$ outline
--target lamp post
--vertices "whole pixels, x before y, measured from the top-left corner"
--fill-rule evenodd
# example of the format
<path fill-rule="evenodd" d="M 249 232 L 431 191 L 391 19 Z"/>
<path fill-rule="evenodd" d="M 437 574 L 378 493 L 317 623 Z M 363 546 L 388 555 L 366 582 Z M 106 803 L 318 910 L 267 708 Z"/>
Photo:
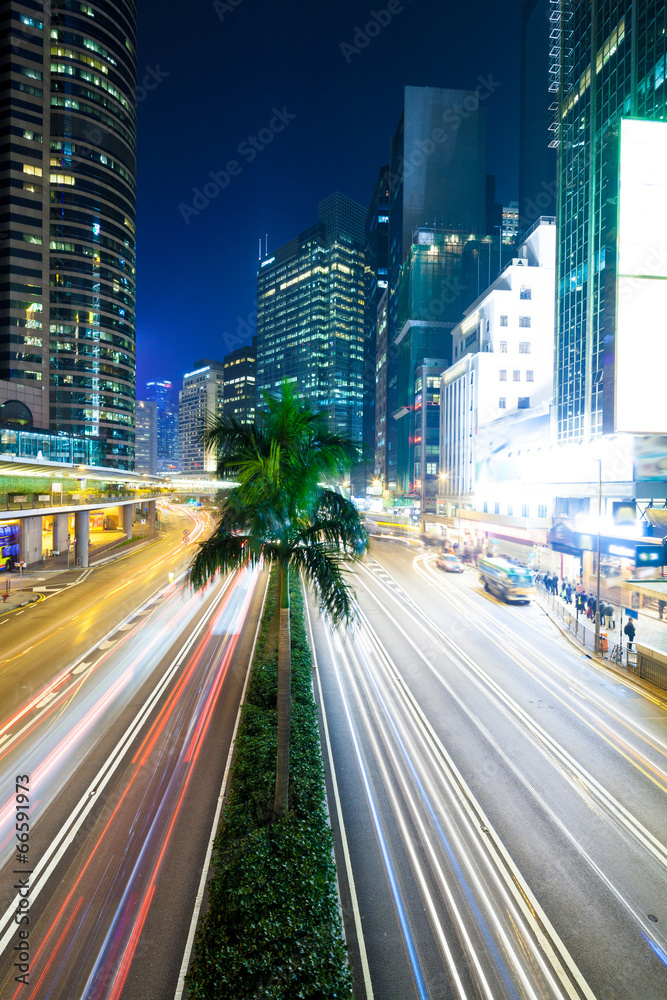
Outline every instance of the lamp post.
<path fill-rule="evenodd" d="M 460 520 L 461 498 L 461 485 L 462 479 L 461 475 L 451 474 L 444 472 L 439 474 L 439 478 L 443 483 L 448 479 L 456 479 L 458 482 L 457 518 L 457 531 L 458 547 L 460 550 L 461 544 L 461 529 Z"/>
<path fill-rule="evenodd" d="M 598 509 L 597 532 L 597 561 L 596 566 L 597 574 L 595 625 L 595 652 L 600 653 L 600 546 L 601 524 L 601 459 L 596 459 L 598 466 Z"/>

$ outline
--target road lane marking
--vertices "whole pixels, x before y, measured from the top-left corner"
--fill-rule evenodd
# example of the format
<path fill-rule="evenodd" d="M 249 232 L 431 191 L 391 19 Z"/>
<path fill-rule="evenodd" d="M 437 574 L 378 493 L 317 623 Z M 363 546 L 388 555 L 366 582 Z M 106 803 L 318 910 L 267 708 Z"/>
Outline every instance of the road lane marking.
<path fill-rule="evenodd" d="M 350 892 L 355 930 L 360 954 L 362 973 L 367 1000 L 373 1000 L 374 997 L 360 911 L 343 815 L 342 807 L 335 768 L 320 676 L 309 606 L 306 592 L 302 582 L 303 600 L 307 619 L 310 644 L 318 687 L 320 705 L 331 776 L 332 786 L 341 839 L 343 854 Z"/>

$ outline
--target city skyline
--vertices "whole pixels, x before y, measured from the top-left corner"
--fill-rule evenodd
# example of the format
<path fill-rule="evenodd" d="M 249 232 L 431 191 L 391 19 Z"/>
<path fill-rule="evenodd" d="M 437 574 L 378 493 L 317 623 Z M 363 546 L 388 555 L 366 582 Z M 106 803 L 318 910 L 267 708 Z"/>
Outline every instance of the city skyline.
<path fill-rule="evenodd" d="M 177 383 L 192 364 L 187 338 L 197 332 L 200 356 L 219 357 L 249 341 L 256 330 L 255 284 L 259 237 L 273 250 L 312 223 L 312 207 L 336 189 L 368 208 L 379 166 L 389 160 L 389 143 L 401 114 L 404 85 L 474 89 L 489 82 L 500 84 L 485 101 L 489 131 L 487 171 L 497 174 L 497 199 L 505 204 L 518 197 L 518 114 L 520 2 L 499 6 L 486 2 L 467 10 L 447 9 L 432 0 L 405 4 L 364 44 L 365 26 L 371 19 L 371 6 L 356 0 L 347 0 L 325 12 L 326 42 L 322 42 L 322 14 L 293 8 L 264 12 L 261 21 L 252 17 L 252 0 L 235 5 L 205 5 L 188 47 L 160 6 L 139 5 L 138 110 L 141 143 L 138 184 L 138 386 L 153 378 L 152 354 L 168 362 L 159 375 Z M 166 118 L 179 123 L 182 139 L 175 149 L 161 125 Z M 227 186 L 207 199 L 203 192 L 212 172 Z M 261 132 L 267 146 L 261 150 L 246 142 Z M 228 161 L 236 161 L 240 173 L 225 178 Z M 196 188 L 204 196 L 191 216 Z M 311 78 L 324 90 L 303 85 Z M 357 52 L 348 51 L 357 35 Z M 207 115 L 212 127 L 200 128 Z"/>

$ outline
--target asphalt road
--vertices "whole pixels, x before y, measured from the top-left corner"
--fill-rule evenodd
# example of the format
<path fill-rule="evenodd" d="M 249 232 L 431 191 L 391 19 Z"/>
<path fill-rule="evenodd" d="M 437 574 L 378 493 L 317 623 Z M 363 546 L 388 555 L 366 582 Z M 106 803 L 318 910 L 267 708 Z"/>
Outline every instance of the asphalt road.
<path fill-rule="evenodd" d="M 399 1000 L 426 998 L 657 1000 L 667 994 L 667 698 L 599 667 L 572 647 L 534 602 L 529 607 L 506 606 L 483 593 L 471 568 L 460 576 L 441 572 L 431 557 L 398 542 L 376 541 L 353 577 L 362 614 L 360 626 L 348 636 L 332 635 L 311 602 L 310 610 L 333 767 L 328 767 L 329 801 L 335 832 L 345 919 L 358 999 Z"/>
<path fill-rule="evenodd" d="M 84 583 L 53 596 L 50 625 L 60 659 L 49 665 L 43 652 L 52 648 L 47 634 L 40 642 L 39 660 L 29 659 L 37 693 L 3 713 L 0 765 L 0 997 L 162 1000 L 175 994 L 257 624 L 265 580 L 257 571 L 215 582 L 195 596 L 177 581 L 166 586 L 169 547 L 161 556 L 144 554 L 143 568 L 134 561 L 124 581 L 135 590 L 123 593 L 123 608 L 108 636 L 108 587 L 88 592 Z M 88 605 L 78 613 L 90 619 L 85 638 L 70 653 L 58 623 L 57 600 Z M 17 805 L 29 824 L 25 864 L 20 861 L 15 829 Z M 19 947 L 27 948 L 29 990 L 15 980 Z M 29 924 L 16 923 L 26 907 L 29 903 Z"/>

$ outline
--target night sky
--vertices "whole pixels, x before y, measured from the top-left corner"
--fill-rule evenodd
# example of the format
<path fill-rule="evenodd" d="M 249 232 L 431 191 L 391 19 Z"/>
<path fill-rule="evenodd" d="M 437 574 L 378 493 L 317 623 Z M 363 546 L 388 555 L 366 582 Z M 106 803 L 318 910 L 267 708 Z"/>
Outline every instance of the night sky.
<path fill-rule="evenodd" d="M 230 350 L 250 340 L 254 330 L 258 237 L 268 233 L 269 252 L 317 221 L 317 203 L 337 189 L 367 207 L 379 167 L 388 161 L 389 141 L 400 119 L 404 85 L 473 88 L 492 75 L 496 90 L 488 100 L 488 172 L 497 174 L 497 200 L 504 202 L 518 198 L 519 0 L 391 0 L 391 15 L 386 3 L 367 0 L 282 0 L 197 0 L 186 5 L 172 0 L 139 0 L 138 99 L 138 245 L 137 398 L 144 398 L 146 380 L 167 378 L 179 387 L 184 373 L 201 357 L 221 358 Z M 210 171 L 218 175 L 225 189 L 208 188 L 209 202 L 196 201 L 193 189 L 211 185 Z M 373 21 L 366 41 L 354 31 Z M 237 161 L 233 176 L 223 176 L 229 161 Z"/>

